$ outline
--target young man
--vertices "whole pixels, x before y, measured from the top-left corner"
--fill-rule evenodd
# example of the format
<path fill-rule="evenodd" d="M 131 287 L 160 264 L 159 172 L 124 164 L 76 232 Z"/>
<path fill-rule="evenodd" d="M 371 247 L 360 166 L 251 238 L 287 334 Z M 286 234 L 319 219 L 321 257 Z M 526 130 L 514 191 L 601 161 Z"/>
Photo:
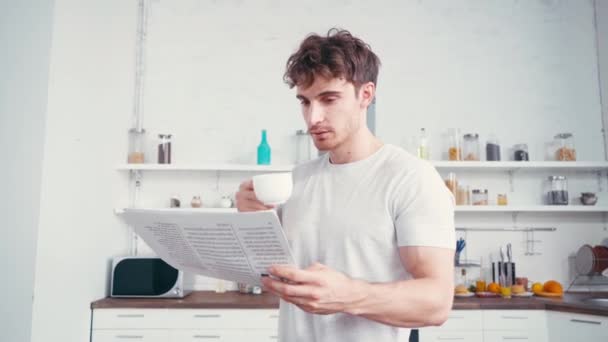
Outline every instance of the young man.
<path fill-rule="evenodd" d="M 275 265 L 268 271 L 276 279 L 265 277 L 263 281 L 265 288 L 281 298 L 279 328 L 280 340 L 284 342 L 343 341 L 353 342 L 388 341 L 403 341 L 407 339 L 408 328 L 442 324 L 446 319 L 453 301 L 453 263 L 455 240 L 453 213 L 453 197 L 434 168 L 429 164 L 394 146 L 384 144 L 373 135 L 366 125 L 366 110 L 374 98 L 380 61 L 369 46 L 346 31 L 331 30 L 326 37 L 311 35 L 302 42 L 298 51 L 288 59 L 285 81 L 296 89 L 305 122 L 317 148 L 328 153 L 317 159 L 296 167 L 293 172 L 294 186 L 293 194 L 281 209 L 282 222 L 298 267 Z M 236 198 L 239 211 L 263 210 L 270 209 L 256 199 L 251 181 L 242 183 Z"/>

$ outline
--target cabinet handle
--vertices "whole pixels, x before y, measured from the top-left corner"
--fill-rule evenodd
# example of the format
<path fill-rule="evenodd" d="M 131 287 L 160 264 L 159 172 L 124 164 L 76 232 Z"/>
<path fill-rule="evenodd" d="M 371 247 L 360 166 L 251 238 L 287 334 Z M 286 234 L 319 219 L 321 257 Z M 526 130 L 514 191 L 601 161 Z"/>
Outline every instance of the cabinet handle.
<path fill-rule="evenodd" d="M 522 336 L 523 337 L 511 336 L 503 336 L 503 340 L 528 340 L 528 337 Z"/>
<path fill-rule="evenodd" d="M 196 314 L 192 316 L 196 318 L 219 318 L 222 316 L 219 314 Z"/>
<path fill-rule="evenodd" d="M 144 318 L 144 314 L 117 314 L 117 317 L 120 318 Z"/>
<path fill-rule="evenodd" d="M 438 335 L 437 340 L 464 340 L 464 337 L 443 337 L 439 336 Z"/>
<path fill-rule="evenodd" d="M 141 339 L 144 337 L 141 335 L 116 335 L 115 337 L 118 339 Z"/>
<path fill-rule="evenodd" d="M 193 338 L 200 339 L 218 339 L 221 337 L 218 335 L 193 335 Z"/>
<path fill-rule="evenodd" d="M 523 320 L 528 319 L 528 317 L 522 316 L 501 316 L 501 318 L 506 319 L 519 319 Z"/>
<path fill-rule="evenodd" d="M 576 323 L 583 323 L 597 325 L 601 325 L 601 322 L 595 321 L 584 320 L 576 319 L 572 319 L 569 321 Z"/>

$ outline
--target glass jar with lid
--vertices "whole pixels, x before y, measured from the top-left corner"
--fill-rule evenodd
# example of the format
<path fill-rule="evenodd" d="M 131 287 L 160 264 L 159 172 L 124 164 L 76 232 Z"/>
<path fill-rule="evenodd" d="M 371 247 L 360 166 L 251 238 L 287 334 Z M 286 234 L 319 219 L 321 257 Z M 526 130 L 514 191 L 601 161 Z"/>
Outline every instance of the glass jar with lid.
<path fill-rule="evenodd" d="M 490 135 L 487 140 L 486 143 L 486 160 L 489 161 L 501 161 L 500 145 L 498 140 L 496 136 L 494 135 Z"/>
<path fill-rule="evenodd" d="M 171 164 L 171 157 L 172 151 L 171 153 L 172 135 L 170 134 L 158 134 L 158 164 Z"/>
<path fill-rule="evenodd" d="M 576 153 L 574 145 L 574 138 L 572 133 L 560 133 L 554 136 L 555 160 L 560 161 L 576 161 Z"/>
<path fill-rule="evenodd" d="M 475 133 L 471 133 L 463 135 L 463 160 L 470 161 L 479 161 L 480 159 L 479 135 Z"/>
<path fill-rule="evenodd" d="M 448 130 L 448 160 L 453 161 L 458 161 L 462 160 L 462 146 L 461 139 L 460 130 L 456 128 L 452 128 Z"/>
<path fill-rule="evenodd" d="M 488 205 L 488 190 L 486 189 L 473 189 L 472 192 L 472 205 Z"/>
<path fill-rule="evenodd" d="M 316 149 L 310 135 L 307 131 L 303 130 L 296 130 L 296 165 L 313 159 L 316 157 Z"/>
<path fill-rule="evenodd" d="M 133 128 L 129 130 L 129 148 L 127 162 L 131 164 L 139 164 L 145 162 L 144 154 L 145 142 L 145 130 L 141 129 Z"/>
<path fill-rule="evenodd" d="M 569 200 L 568 197 L 568 188 L 567 181 L 566 177 L 562 176 L 549 176 L 547 182 L 546 189 L 546 201 L 548 205 L 567 205 Z"/>
<path fill-rule="evenodd" d="M 513 148 L 514 153 L 514 157 L 513 155 L 515 161 L 529 161 L 529 155 L 528 148 L 527 144 L 523 143 L 519 144 L 515 144 Z"/>

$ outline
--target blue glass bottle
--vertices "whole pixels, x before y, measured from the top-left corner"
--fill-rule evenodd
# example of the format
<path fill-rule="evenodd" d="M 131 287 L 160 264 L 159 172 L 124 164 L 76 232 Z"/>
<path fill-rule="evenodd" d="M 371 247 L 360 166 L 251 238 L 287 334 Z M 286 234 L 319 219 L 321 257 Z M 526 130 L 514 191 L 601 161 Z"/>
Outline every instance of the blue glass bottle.
<path fill-rule="evenodd" d="M 257 164 L 260 165 L 270 165 L 271 163 L 271 149 L 267 141 L 267 134 L 266 129 L 262 130 L 262 139 L 257 149 Z"/>

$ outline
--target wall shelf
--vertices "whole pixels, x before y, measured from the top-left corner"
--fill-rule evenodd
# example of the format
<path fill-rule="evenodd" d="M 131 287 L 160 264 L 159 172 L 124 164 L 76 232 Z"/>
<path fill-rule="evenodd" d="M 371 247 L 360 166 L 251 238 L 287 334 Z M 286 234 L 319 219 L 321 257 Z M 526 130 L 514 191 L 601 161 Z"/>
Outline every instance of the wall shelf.
<path fill-rule="evenodd" d="M 516 161 L 439 161 L 430 161 L 438 170 L 455 170 L 478 171 L 505 171 L 507 172 L 521 170 L 552 171 L 584 171 L 595 172 L 608 170 L 608 162 L 600 161 L 528 161 L 526 162 Z"/>
<path fill-rule="evenodd" d="M 267 165 L 245 164 L 121 164 L 116 169 L 120 171 L 215 171 L 244 172 L 288 172 L 293 169 L 293 165 Z"/>
<path fill-rule="evenodd" d="M 608 162 L 598 161 L 574 161 L 570 162 L 548 161 L 531 161 L 527 162 L 507 161 L 487 162 L 489 161 L 429 161 L 437 170 L 489 171 L 506 171 L 506 172 L 519 170 L 576 171 L 586 171 L 595 172 L 608 170 Z M 243 172 L 288 172 L 292 170 L 294 166 L 289 164 L 277 165 L 264 165 L 231 163 L 173 164 L 148 164 L 121 164 L 115 168 L 120 171 L 140 170 L 143 171 L 220 171 Z"/>
<path fill-rule="evenodd" d="M 224 213 L 228 213 L 237 212 L 237 208 L 195 208 L 186 207 L 182 208 L 132 208 L 137 209 L 160 210 L 169 212 L 173 211 L 178 212 L 193 212 Z M 116 215 L 122 215 L 126 208 L 117 208 L 113 210 Z"/>
<path fill-rule="evenodd" d="M 601 213 L 608 212 L 608 207 L 600 206 L 565 205 L 564 206 L 550 205 L 508 205 L 504 206 L 490 205 L 461 205 L 455 207 L 455 212 L 470 212 L 474 213 L 489 212 L 505 212 L 510 213 L 533 212 L 541 213 L 544 212 L 564 213 L 591 212 Z"/>
<path fill-rule="evenodd" d="M 497 206 L 493 205 L 477 206 L 463 206 L 455 206 L 455 212 L 468 212 L 472 213 L 495 212 L 515 213 L 528 212 L 536 212 L 540 213 L 544 212 L 565 213 L 584 213 L 588 212 L 603 213 L 608 212 L 608 207 L 588 206 L 577 206 L 573 205 L 569 206 L 554 206 L 540 205 L 518 206 Z M 186 207 L 182 208 L 137 208 L 140 209 L 148 209 L 172 211 L 183 211 L 206 212 L 236 212 L 237 208 L 195 208 Z M 114 209 L 115 214 L 119 215 L 124 212 L 124 208 Z"/>

